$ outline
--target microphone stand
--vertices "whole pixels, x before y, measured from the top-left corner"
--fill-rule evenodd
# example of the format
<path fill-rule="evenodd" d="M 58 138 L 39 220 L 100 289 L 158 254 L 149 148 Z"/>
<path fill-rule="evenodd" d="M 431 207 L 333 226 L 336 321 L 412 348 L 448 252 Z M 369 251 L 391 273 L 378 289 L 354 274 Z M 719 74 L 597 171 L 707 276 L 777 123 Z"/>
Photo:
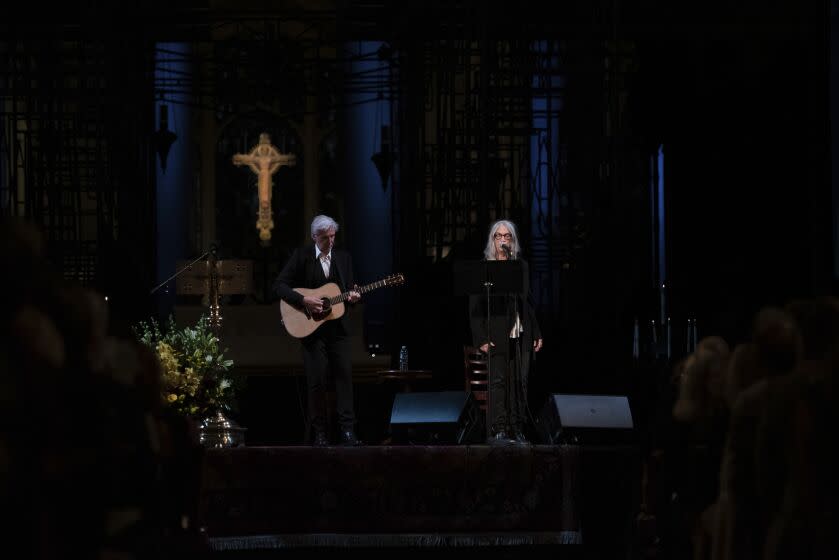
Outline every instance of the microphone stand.
<path fill-rule="evenodd" d="M 523 346 L 523 334 L 525 327 L 526 304 L 519 306 L 519 296 L 514 294 L 511 298 L 513 302 L 513 322 L 516 333 L 513 346 L 515 351 L 514 366 L 511 372 L 511 382 L 513 386 L 513 392 L 511 407 L 511 425 L 514 439 L 518 428 L 523 435 L 525 431 L 525 418 L 529 416 L 526 382 L 526 373 L 523 369 L 523 354 L 525 350 Z M 512 410 L 515 410 L 519 423 L 518 427 L 512 420 Z"/>
<path fill-rule="evenodd" d="M 157 291 L 173 279 L 178 276 L 193 265 L 199 261 L 204 259 L 211 252 L 206 250 L 202 255 L 198 257 L 194 260 L 186 265 L 174 274 L 155 287 L 150 291 L 149 295 L 153 295 Z"/>
<path fill-rule="evenodd" d="M 490 294 L 493 283 L 488 279 L 483 283 L 486 290 L 486 323 L 487 345 L 487 392 L 485 420 L 486 424 L 485 429 L 487 439 L 493 436 L 491 423 L 492 405 L 492 386 L 493 382 L 492 373 L 492 354 L 490 308 Z"/>
<path fill-rule="evenodd" d="M 486 299 L 487 303 L 486 308 L 487 358 L 487 386 L 486 419 L 486 429 L 487 437 L 491 437 L 492 433 L 492 386 L 493 382 L 492 373 L 492 359 L 491 324 L 490 293 L 494 283 L 487 279 L 484 283 L 486 290 Z M 504 398 L 506 402 L 505 408 L 507 412 L 507 419 L 509 424 L 510 401 L 508 376 L 504 377 Z M 502 244 L 502 249 L 510 261 L 510 252 L 509 248 L 506 244 Z"/>
<path fill-rule="evenodd" d="M 219 301 L 219 279 L 217 267 L 217 259 L 216 255 L 217 249 L 214 243 L 210 249 L 183 267 L 164 281 L 152 289 L 148 295 L 152 295 L 161 288 L 198 262 L 208 257 L 209 320 L 210 327 L 218 340 L 220 337 L 220 329 L 222 320 Z"/>
<path fill-rule="evenodd" d="M 515 431 L 514 427 L 512 414 L 515 407 L 514 399 L 516 398 L 516 372 L 510 366 L 511 362 L 516 365 L 516 360 L 512 360 L 510 355 L 511 341 L 509 333 L 505 336 L 507 363 L 507 367 L 505 367 L 504 387 L 505 403 L 505 420 L 509 428 L 508 437 L 513 439 Z M 507 318 L 507 324 L 510 325 L 510 301 L 513 301 L 512 323 L 515 327 L 517 314 L 515 295 L 508 295 L 504 298 Z M 508 263 L 513 260 L 512 254 L 509 245 L 502 243 L 501 248 L 505 255 Z"/>
<path fill-rule="evenodd" d="M 216 253 L 214 247 L 210 252 L 208 259 L 208 267 L 209 281 L 208 285 L 209 317 L 210 328 L 214 333 L 217 340 L 220 340 L 222 318 L 219 299 L 220 291 L 218 269 Z"/>

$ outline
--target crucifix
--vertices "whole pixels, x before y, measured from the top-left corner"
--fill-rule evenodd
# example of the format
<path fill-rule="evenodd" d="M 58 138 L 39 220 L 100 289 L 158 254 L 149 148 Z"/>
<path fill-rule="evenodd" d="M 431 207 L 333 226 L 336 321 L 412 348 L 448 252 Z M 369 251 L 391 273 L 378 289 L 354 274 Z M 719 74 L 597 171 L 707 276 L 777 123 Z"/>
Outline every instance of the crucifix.
<path fill-rule="evenodd" d="M 267 245 L 271 238 L 271 231 L 274 227 L 271 208 L 272 186 L 272 176 L 283 166 L 294 166 L 296 162 L 296 156 L 291 154 L 282 154 L 273 146 L 267 133 L 260 133 L 259 142 L 248 154 L 235 154 L 232 158 L 233 164 L 237 166 L 246 165 L 258 176 L 258 187 L 259 207 L 257 217 L 256 227 L 259 231 L 259 237 L 263 244 Z"/>

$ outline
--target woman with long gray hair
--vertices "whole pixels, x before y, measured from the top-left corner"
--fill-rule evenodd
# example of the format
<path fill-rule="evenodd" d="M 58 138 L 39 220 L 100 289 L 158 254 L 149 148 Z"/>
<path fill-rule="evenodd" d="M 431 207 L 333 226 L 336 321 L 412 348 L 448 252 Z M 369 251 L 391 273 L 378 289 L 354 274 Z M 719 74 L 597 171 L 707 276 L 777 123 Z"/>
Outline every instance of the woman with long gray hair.
<path fill-rule="evenodd" d="M 519 293 L 490 293 L 488 303 L 486 295 L 470 296 L 470 321 L 474 346 L 488 355 L 490 376 L 489 383 L 487 442 L 491 444 L 529 444 L 526 433 L 529 416 L 527 401 L 527 378 L 533 355 L 543 347 L 541 333 L 534 309 L 528 295 L 528 263 L 521 258 L 521 249 L 517 229 L 514 223 L 508 220 L 498 220 L 490 228 L 483 258 L 488 261 L 520 261 L 523 290 Z"/>

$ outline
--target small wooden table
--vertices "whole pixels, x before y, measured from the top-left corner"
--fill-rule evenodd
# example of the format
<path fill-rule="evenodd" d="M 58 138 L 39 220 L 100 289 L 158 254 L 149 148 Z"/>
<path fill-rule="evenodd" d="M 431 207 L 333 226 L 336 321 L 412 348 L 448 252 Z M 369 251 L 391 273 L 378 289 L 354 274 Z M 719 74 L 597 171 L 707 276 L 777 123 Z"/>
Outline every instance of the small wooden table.
<path fill-rule="evenodd" d="M 405 392 L 412 392 L 412 383 L 419 381 L 426 381 L 432 379 L 432 371 L 428 370 L 419 370 L 413 369 L 407 370 L 392 369 L 388 370 L 381 370 L 377 372 L 379 383 L 384 383 L 390 381 L 402 382 L 402 390 Z"/>

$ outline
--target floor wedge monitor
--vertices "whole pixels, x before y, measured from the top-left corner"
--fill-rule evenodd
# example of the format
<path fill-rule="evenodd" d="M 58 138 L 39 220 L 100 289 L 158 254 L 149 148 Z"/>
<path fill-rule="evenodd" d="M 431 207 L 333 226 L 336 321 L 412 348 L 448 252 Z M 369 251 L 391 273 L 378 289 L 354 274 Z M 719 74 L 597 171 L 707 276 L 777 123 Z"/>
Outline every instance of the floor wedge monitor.
<path fill-rule="evenodd" d="M 482 422 L 480 410 L 471 393 L 462 391 L 442 391 L 440 392 L 418 392 L 400 393 L 395 396 L 390 422 L 390 436 L 393 444 L 457 444 L 474 443 L 481 439 Z"/>
<path fill-rule="evenodd" d="M 553 444 L 566 443 L 614 443 L 631 441 L 634 435 L 634 424 L 627 396 L 611 395 L 560 394 L 552 394 L 545 405 L 539 419 L 539 431 L 545 443 Z"/>

